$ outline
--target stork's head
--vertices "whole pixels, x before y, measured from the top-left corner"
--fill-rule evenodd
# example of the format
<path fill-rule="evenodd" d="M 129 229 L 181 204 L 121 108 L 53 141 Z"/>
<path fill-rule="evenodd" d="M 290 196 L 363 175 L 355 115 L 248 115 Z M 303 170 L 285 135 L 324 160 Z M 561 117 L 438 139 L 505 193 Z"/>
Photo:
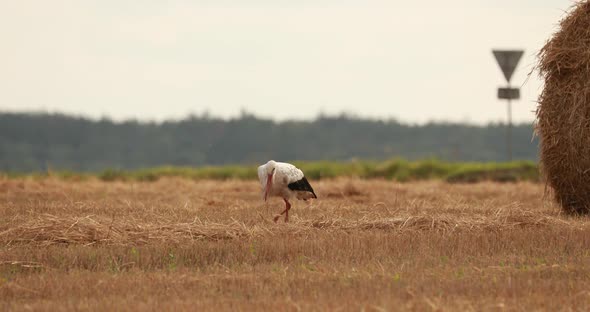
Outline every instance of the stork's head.
<path fill-rule="evenodd" d="M 264 200 L 266 201 L 271 188 L 272 188 L 273 181 L 273 177 L 275 173 L 276 169 L 276 162 L 273 160 L 269 160 L 264 166 L 265 174 L 267 175 L 265 188 L 264 189 Z"/>

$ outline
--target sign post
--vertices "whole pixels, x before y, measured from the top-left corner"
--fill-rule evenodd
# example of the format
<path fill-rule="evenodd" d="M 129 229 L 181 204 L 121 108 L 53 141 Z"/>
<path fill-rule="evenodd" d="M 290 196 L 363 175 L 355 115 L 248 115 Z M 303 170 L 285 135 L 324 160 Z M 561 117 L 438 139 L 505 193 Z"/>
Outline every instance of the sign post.
<path fill-rule="evenodd" d="M 497 61 L 507 81 L 507 88 L 498 88 L 498 99 L 506 99 L 508 103 L 507 108 L 507 135 L 506 139 L 507 153 L 508 162 L 512 160 L 511 132 L 512 132 L 512 113 L 511 102 L 514 98 L 515 100 L 520 98 L 520 92 L 519 88 L 511 88 L 510 83 L 511 78 L 521 57 L 524 52 L 523 50 L 492 50 L 493 54 Z"/>

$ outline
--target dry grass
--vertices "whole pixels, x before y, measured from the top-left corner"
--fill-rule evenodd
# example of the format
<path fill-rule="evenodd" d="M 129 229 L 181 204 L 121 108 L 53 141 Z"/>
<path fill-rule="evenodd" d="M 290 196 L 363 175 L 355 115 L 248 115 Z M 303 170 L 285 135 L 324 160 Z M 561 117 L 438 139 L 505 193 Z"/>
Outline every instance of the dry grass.
<path fill-rule="evenodd" d="M 579 214 L 590 213 L 590 141 L 590 1 L 580 1 L 575 4 L 567 15 L 560 23 L 560 28 L 539 52 L 539 69 L 544 82 L 544 89 L 540 97 L 537 112 L 537 131 L 540 137 L 540 159 L 548 184 L 554 191 L 555 198 L 561 203 L 565 212 Z"/>
<path fill-rule="evenodd" d="M 308 204 L 298 201 L 293 207 L 290 224 L 272 223 L 272 217 L 282 209 L 279 199 L 263 204 L 257 183 L 248 181 L 192 181 L 184 179 L 162 179 L 155 182 L 119 182 L 5 179 L 0 182 L 0 309 L 7 310 L 254 310 L 449 310 L 562 310 L 590 308 L 590 225 L 587 218 L 561 215 L 558 208 L 542 200 L 543 185 L 530 183 L 453 185 L 440 182 L 400 183 L 349 179 L 312 181 L 320 199 Z"/>

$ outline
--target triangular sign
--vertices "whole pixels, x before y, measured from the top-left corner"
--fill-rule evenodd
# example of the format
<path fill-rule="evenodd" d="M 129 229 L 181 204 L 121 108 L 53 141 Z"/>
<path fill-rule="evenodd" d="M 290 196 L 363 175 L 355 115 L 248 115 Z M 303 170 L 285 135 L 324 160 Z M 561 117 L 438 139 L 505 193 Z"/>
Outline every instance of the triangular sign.
<path fill-rule="evenodd" d="M 524 52 L 523 50 L 493 50 L 493 53 L 508 83 L 509 82 L 520 59 Z"/>

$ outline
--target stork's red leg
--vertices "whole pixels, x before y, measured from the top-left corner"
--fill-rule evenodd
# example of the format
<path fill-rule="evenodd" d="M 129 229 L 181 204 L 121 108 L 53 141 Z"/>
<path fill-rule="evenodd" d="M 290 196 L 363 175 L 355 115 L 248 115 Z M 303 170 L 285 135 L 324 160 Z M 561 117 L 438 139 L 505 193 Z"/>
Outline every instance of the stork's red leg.
<path fill-rule="evenodd" d="M 288 199 L 284 199 L 286 206 L 286 208 L 284 212 L 285 214 L 285 222 L 288 222 L 288 211 L 290 210 L 291 206 L 291 204 L 286 200 Z"/>
<path fill-rule="evenodd" d="M 285 214 L 285 222 L 288 222 L 288 211 L 290 210 L 291 206 L 291 204 L 286 200 L 288 199 L 283 198 L 284 202 L 285 200 L 286 207 L 285 209 L 281 214 L 274 217 L 274 222 L 277 222 L 279 217 L 284 214 Z"/>

